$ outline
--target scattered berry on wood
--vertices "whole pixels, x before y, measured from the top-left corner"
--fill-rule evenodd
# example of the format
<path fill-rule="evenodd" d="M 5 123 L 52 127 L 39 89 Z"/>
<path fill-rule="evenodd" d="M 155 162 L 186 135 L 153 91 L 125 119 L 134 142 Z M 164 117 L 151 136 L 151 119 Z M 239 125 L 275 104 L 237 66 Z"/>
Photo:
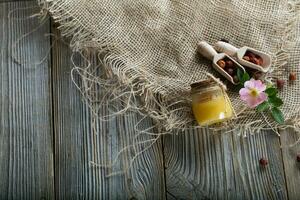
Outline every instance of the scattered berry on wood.
<path fill-rule="evenodd" d="M 268 160 L 264 158 L 261 158 L 259 161 L 259 162 L 262 167 L 266 167 L 268 164 Z"/>

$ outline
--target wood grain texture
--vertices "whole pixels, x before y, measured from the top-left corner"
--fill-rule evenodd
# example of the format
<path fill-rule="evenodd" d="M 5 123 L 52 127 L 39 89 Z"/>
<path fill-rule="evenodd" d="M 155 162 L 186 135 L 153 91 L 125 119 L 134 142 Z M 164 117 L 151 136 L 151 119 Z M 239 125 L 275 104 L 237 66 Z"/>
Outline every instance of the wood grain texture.
<path fill-rule="evenodd" d="M 299 187 L 300 183 L 300 162 L 296 162 L 296 158 L 300 153 L 300 144 L 295 145 L 291 145 L 294 144 L 299 138 L 299 134 L 298 132 L 298 136 L 295 131 L 291 129 L 281 130 L 281 140 L 283 159 L 284 166 L 287 183 L 288 197 L 292 200 L 296 199 L 300 199 L 300 191 Z"/>
<path fill-rule="evenodd" d="M 22 38 L 25 34 L 33 30 L 39 26 L 38 19 L 25 20 L 29 13 L 34 14 L 39 10 L 31 8 L 24 10 L 20 8 L 36 6 L 36 3 L 30 2 L 16 2 L 14 3 L 0 3 L 0 47 L 1 51 L 0 58 L 0 122 L 1 126 L 0 131 L 0 199 L 53 199 L 54 189 L 54 183 L 51 120 L 51 96 L 50 90 L 51 86 L 50 77 L 49 60 L 45 59 L 41 64 L 36 64 L 46 56 L 50 46 L 50 41 L 48 37 L 44 37 L 44 33 L 49 33 L 49 21 L 45 21 L 39 28 L 27 36 Z M 16 12 L 11 10 L 20 9 Z M 19 38 L 23 39 L 17 42 Z"/>
<path fill-rule="evenodd" d="M 32 1 L 32 2 L 35 0 L 0 0 L 0 3 L 11 2 L 15 2 L 28 1 Z"/>
<path fill-rule="evenodd" d="M 126 141 L 133 137 L 134 127 L 142 117 L 135 113 L 117 117 L 107 122 L 92 119 L 92 115 L 70 78 L 71 62 L 70 63 L 71 51 L 67 46 L 53 38 L 52 69 L 49 68 L 51 62 L 47 58 L 40 64 L 36 64 L 47 55 L 50 47 L 50 38 L 44 35 L 49 32 L 49 21 L 34 31 L 39 26 L 37 19 L 28 20 L 29 15 L 39 11 L 35 2 L 14 2 L 10 0 L 0 0 L 0 125 L 0 199 L 55 199 L 90 199 L 254 199 L 300 199 L 300 165 L 296 161 L 296 155 L 300 153 L 300 144 L 291 148 L 281 147 L 292 143 L 298 139 L 296 134 L 291 130 L 284 130 L 280 139 L 273 133 L 264 133 L 242 138 L 234 134 L 214 134 L 206 130 L 200 131 L 188 131 L 182 134 L 163 137 L 164 148 L 161 141 L 135 161 L 132 169 L 127 173 L 110 178 L 105 177 L 111 170 L 91 165 L 90 161 L 97 163 L 114 158 Z M 113 169 L 118 170 L 129 164 L 127 159 L 121 159 Z M 258 161 L 262 157 L 269 159 L 269 165 L 264 169 L 259 166 Z M 11 47 L 22 35 L 33 30 L 32 34 L 22 39 L 15 48 Z M 151 120 L 146 120 L 140 125 L 145 128 L 152 125 Z M 164 167 L 162 151 L 164 153 L 166 180 L 164 178 Z M 108 109 L 102 108 L 101 113 L 108 113 Z M 59 38 L 59 33 L 54 29 L 54 34 Z M 53 162 L 53 151 L 55 151 L 55 158 Z M 18 9 L 11 12 L 8 19 L 9 12 L 14 9 Z M 54 171 L 55 173 L 55 189 L 54 186 Z M 53 97 L 53 112 L 51 103 Z"/>
<path fill-rule="evenodd" d="M 61 42 L 54 42 L 53 53 L 53 89 L 54 111 L 55 133 L 55 171 L 56 199 L 165 199 L 165 191 L 162 149 L 160 141 L 156 144 L 148 151 L 143 154 L 134 164 L 132 170 L 128 173 L 108 178 L 105 176 L 113 170 L 98 167 L 90 164 L 90 161 L 100 163 L 104 160 L 113 160 L 126 141 L 133 137 L 134 127 L 137 122 L 141 117 L 139 115 L 132 113 L 126 116 L 119 116 L 106 122 L 98 120 L 93 120 L 91 112 L 81 99 L 81 95 L 72 82 L 70 73 L 72 66 L 70 59 L 71 55 L 71 50 L 64 44 Z M 116 171 L 120 170 L 122 166 L 128 165 L 128 160 L 122 159 L 112 169 Z M 144 127 L 152 126 L 151 120 L 147 120 L 141 125 Z M 101 113 L 107 114 L 108 110 L 103 107 Z M 58 31 L 53 28 L 55 34 L 59 37 Z M 83 63 L 79 59 L 75 59 L 77 63 Z"/>
<path fill-rule="evenodd" d="M 238 134 L 214 134 L 206 130 L 200 131 L 188 131 L 179 135 L 169 136 L 164 138 L 165 161 L 166 169 L 166 177 L 167 191 L 172 197 L 180 199 L 287 199 L 286 187 L 282 162 L 282 158 L 279 139 L 274 133 L 265 133 L 257 134 L 244 138 L 236 135 Z M 259 160 L 262 157 L 268 158 L 270 164 L 265 168 L 260 167 Z"/>

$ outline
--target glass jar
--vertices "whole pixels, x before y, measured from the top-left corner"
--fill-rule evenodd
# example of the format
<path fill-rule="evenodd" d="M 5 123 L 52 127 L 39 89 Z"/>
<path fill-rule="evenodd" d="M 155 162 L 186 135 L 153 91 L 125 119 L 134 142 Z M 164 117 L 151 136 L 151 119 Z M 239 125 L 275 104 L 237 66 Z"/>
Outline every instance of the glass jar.
<path fill-rule="evenodd" d="M 231 103 L 226 93 L 224 93 L 219 85 L 213 80 L 209 79 L 191 84 L 192 108 L 195 117 L 197 121 L 200 126 L 204 126 L 225 121 L 229 119 L 233 116 L 233 112 Z"/>

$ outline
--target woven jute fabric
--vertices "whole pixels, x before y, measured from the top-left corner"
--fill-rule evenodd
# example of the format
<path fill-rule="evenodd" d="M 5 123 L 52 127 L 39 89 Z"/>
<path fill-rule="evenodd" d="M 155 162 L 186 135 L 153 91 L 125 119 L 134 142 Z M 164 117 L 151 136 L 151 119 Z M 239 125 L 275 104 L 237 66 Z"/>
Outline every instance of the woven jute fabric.
<path fill-rule="evenodd" d="M 248 46 L 272 55 L 273 61 L 271 69 L 267 76 L 267 80 L 275 82 L 277 78 L 287 80 L 290 72 L 296 72 L 299 78 L 300 60 L 299 30 L 300 3 L 295 1 L 279 0 L 152 0 L 40 0 L 39 2 L 59 24 L 63 35 L 72 38 L 70 44 L 71 48 L 85 57 L 87 62 L 83 65 L 78 65 L 73 68 L 82 79 L 77 84 L 95 114 L 99 114 L 100 104 L 109 106 L 112 110 L 106 117 L 132 110 L 155 120 L 163 133 L 176 129 L 182 129 L 196 126 L 191 110 L 190 87 L 191 83 L 207 78 L 210 74 L 216 77 L 222 77 L 211 68 L 211 62 L 198 55 L 196 51 L 198 42 L 204 40 L 212 44 L 223 38 L 227 39 L 232 44 L 238 47 Z M 237 89 L 221 78 L 228 87 L 228 94 L 238 117 L 226 123 L 226 127 L 256 130 L 267 128 L 278 128 L 277 124 L 266 114 L 262 114 L 250 109 L 246 108 L 239 98 Z M 286 124 L 281 127 L 291 126 L 297 129 L 299 124 L 300 94 L 300 81 L 296 80 L 291 84 L 286 84 L 279 94 L 285 102 L 282 110 L 286 119 Z M 121 102 L 121 106 L 112 106 L 117 101 Z"/>

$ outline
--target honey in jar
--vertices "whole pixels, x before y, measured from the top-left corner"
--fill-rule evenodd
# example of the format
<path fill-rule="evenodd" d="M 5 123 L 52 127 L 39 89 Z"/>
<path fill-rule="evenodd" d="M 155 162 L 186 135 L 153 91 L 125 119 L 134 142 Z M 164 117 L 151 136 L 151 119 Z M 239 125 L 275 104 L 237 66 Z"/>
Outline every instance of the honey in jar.
<path fill-rule="evenodd" d="M 233 117 L 233 113 L 232 106 L 230 101 L 226 94 L 218 84 L 213 80 L 209 79 L 191 84 L 192 108 L 195 117 L 197 121 L 200 126 L 205 126 L 225 121 Z"/>

